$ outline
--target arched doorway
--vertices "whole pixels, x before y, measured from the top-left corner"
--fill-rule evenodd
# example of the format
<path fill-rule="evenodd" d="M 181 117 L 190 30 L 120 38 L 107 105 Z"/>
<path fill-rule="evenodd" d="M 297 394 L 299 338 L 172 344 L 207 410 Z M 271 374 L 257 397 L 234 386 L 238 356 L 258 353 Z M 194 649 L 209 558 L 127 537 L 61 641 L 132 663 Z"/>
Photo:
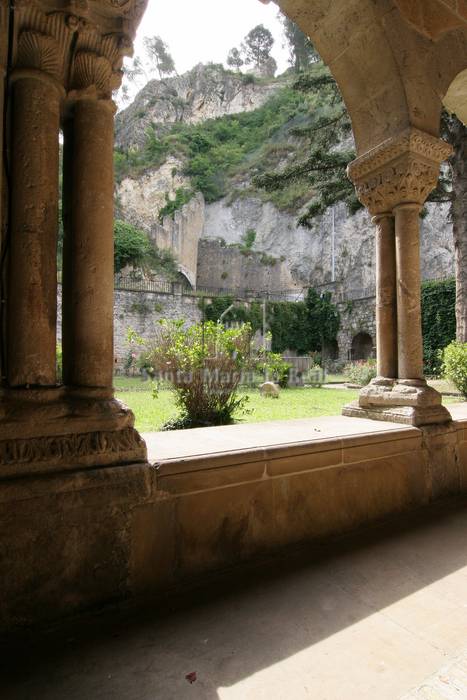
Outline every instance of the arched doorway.
<path fill-rule="evenodd" d="M 373 341 L 371 337 L 368 333 L 364 332 L 360 332 L 352 339 L 351 352 L 351 360 L 366 360 L 373 356 Z"/>

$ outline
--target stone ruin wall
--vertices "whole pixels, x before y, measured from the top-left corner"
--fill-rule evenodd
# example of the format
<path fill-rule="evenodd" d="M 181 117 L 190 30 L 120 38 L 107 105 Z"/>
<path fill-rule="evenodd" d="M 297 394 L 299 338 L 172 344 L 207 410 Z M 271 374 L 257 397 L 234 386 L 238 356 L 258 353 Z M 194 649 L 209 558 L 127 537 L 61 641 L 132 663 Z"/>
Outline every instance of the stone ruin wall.
<path fill-rule="evenodd" d="M 188 280 L 193 288 L 196 288 L 197 282 L 198 248 L 204 225 L 204 215 L 205 206 L 203 194 L 199 192 L 185 205 L 179 210 L 175 212 L 173 217 L 167 216 L 163 219 L 162 225 L 158 223 L 152 223 L 149 232 L 150 238 L 159 248 L 171 250 L 177 261 L 180 270 Z"/>
<path fill-rule="evenodd" d="M 297 289 L 302 289 L 293 278 L 286 262 L 278 259 L 272 265 L 272 258 L 256 251 L 245 253 L 237 246 L 228 246 L 220 240 L 202 238 L 199 242 L 197 277 L 197 286 L 202 288 L 253 290 L 258 292 L 267 291 L 281 291 Z"/>

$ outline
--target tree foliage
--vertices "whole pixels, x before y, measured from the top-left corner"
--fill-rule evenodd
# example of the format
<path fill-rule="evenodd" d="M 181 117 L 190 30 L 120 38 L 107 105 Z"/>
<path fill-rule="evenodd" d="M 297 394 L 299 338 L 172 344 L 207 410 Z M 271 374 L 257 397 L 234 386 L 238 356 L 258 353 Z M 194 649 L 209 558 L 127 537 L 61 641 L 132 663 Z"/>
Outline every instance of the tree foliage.
<path fill-rule="evenodd" d="M 242 66 L 244 65 L 244 61 L 242 57 L 241 53 L 239 49 L 234 47 L 229 51 L 226 61 L 228 66 L 235 69 L 235 70 L 239 71 Z"/>
<path fill-rule="evenodd" d="M 292 350 L 302 355 L 316 351 L 321 352 L 325 346 L 335 341 L 340 325 L 340 317 L 337 307 L 332 303 L 330 293 L 320 294 L 310 287 L 304 302 L 267 302 L 266 325 L 272 336 L 272 352 L 281 353 L 287 350 Z M 225 317 L 225 321 L 232 322 L 249 323 L 253 331 L 261 330 L 263 322 L 262 302 L 253 302 L 247 307 L 240 304 L 234 307 Z M 204 307 L 205 318 L 216 322 L 234 301 L 234 297 L 230 296 L 214 298 L 211 303 Z"/>
<path fill-rule="evenodd" d="M 178 272 L 178 267 L 171 251 L 158 249 L 149 239 L 146 233 L 127 222 L 117 219 L 114 224 L 114 269 L 117 274 L 128 265 L 139 268 L 161 273 L 174 280 Z"/>
<path fill-rule="evenodd" d="M 309 186 L 312 197 L 305 211 L 302 212 L 298 220 L 299 225 L 311 226 L 313 218 L 337 202 L 344 201 L 353 214 L 362 206 L 356 196 L 354 187 L 347 177 L 346 170 L 348 163 L 355 158 L 355 153 L 351 145 L 342 148 L 351 135 L 351 123 L 336 83 L 325 66 L 320 63 L 312 66 L 310 70 L 299 78 L 294 85 L 295 90 L 313 94 L 318 98 L 314 107 L 310 111 L 306 124 L 291 129 L 290 133 L 308 140 L 308 154 L 305 160 L 288 166 L 280 172 L 270 172 L 259 176 L 254 179 L 255 184 L 269 192 L 274 192 L 292 184 L 304 182 Z"/>
<path fill-rule="evenodd" d="M 295 71 L 299 73 L 305 70 L 313 63 L 320 59 L 310 40 L 292 20 L 281 12 L 279 12 L 278 16 L 283 26 L 284 35 L 289 49 L 289 62 Z"/>
<path fill-rule="evenodd" d="M 154 67 L 158 74 L 160 79 L 161 80 L 171 75 L 176 72 L 175 68 L 175 64 L 167 46 L 159 35 L 152 37 L 144 37 L 144 44 L 148 58 L 152 67 Z"/>
<path fill-rule="evenodd" d="M 245 37 L 242 47 L 245 57 L 245 63 L 253 65 L 257 67 L 262 67 L 267 63 L 271 56 L 270 52 L 274 43 L 274 39 L 271 33 L 263 24 L 259 24 L 251 30 Z"/>

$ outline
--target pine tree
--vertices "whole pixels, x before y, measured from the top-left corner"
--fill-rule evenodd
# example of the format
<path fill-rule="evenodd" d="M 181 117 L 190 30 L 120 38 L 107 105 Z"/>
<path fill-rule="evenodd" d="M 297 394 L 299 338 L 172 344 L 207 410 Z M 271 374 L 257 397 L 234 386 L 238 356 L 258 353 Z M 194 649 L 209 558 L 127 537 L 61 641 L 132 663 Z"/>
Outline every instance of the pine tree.
<path fill-rule="evenodd" d="M 254 179 L 254 184 L 270 192 L 278 190 L 295 181 L 305 182 L 309 183 L 313 196 L 305 211 L 299 217 L 297 224 L 310 227 L 315 216 L 324 213 L 326 208 L 339 201 L 344 201 L 353 214 L 362 206 L 356 196 L 354 187 L 347 177 L 346 170 L 348 163 L 356 157 L 351 140 L 351 122 L 335 81 L 326 67 L 320 63 L 313 66 L 306 74 L 302 74 L 294 84 L 294 89 L 306 92 L 319 92 L 319 102 L 309 115 L 308 124 L 290 130 L 291 135 L 300 137 L 308 142 L 308 157 L 300 163 L 291 165 L 280 172 L 267 173 Z"/>

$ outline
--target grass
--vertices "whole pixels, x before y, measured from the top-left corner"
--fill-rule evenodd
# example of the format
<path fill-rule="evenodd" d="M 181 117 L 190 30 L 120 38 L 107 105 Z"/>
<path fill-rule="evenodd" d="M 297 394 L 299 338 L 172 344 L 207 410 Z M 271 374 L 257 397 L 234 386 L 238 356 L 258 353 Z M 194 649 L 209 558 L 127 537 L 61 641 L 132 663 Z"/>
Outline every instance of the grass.
<path fill-rule="evenodd" d="M 248 413 L 235 415 L 237 421 L 251 423 L 300 418 L 339 415 L 344 405 L 356 399 L 358 395 L 358 390 L 326 388 L 291 388 L 282 390 L 278 399 L 263 398 L 257 390 L 251 389 L 240 392 L 249 397 L 247 407 Z M 142 432 L 159 431 L 164 423 L 175 416 L 177 412 L 173 393 L 167 389 L 160 390 L 157 399 L 153 399 L 151 391 L 151 383 L 136 377 L 116 377 L 114 383 L 118 398 L 131 408 L 135 415 L 137 429 Z M 442 398 L 445 404 L 458 402 L 459 398 L 451 396 L 446 396 Z"/>
<path fill-rule="evenodd" d="M 311 388 L 309 389 L 292 389 L 282 390 L 278 399 L 263 398 L 257 390 L 250 390 L 240 393 L 248 395 L 247 414 L 240 414 L 236 416 L 237 420 L 250 423 L 340 414 L 343 405 L 357 398 L 358 391 L 335 389 Z M 131 408 L 135 414 L 137 429 L 143 432 L 159 430 L 166 421 L 175 416 L 177 412 L 173 393 L 169 390 L 161 390 L 157 398 L 153 399 L 149 390 L 145 391 L 127 391 L 117 392 L 118 398 Z"/>

